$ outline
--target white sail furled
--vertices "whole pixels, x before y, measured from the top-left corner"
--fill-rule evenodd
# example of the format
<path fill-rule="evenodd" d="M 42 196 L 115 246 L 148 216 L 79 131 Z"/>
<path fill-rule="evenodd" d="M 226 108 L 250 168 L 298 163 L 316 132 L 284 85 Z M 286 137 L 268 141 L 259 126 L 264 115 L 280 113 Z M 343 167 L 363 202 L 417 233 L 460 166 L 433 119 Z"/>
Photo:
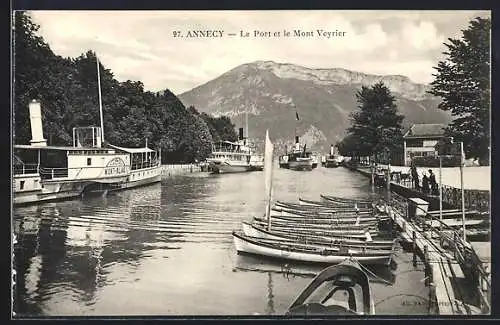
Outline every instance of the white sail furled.
<path fill-rule="evenodd" d="M 269 133 L 266 129 L 265 147 L 264 164 L 265 182 L 266 194 L 267 200 L 266 215 L 268 222 L 268 230 L 270 227 L 270 211 L 271 207 L 272 187 L 272 181 L 273 159 L 273 145 L 269 137 Z"/>

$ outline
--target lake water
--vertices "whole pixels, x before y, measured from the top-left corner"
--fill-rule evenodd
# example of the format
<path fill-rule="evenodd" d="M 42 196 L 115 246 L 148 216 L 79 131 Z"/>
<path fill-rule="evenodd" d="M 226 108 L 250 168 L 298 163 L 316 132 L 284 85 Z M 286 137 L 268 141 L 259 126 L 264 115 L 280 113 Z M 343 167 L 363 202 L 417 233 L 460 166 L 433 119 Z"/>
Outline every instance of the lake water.
<path fill-rule="evenodd" d="M 242 222 L 265 212 L 264 172 L 254 172 L 242 174 L 212 175 L 199 173 L 168 178 L 155 185 L 109 194 L 105 197 L 89 197 L 77 200 L 14 208 L 14 229 L 18 241 L 15 251 L 15 268 L 17 272 L 17 283 L 14 294 L 14 306 L 17 316 L 58 316 L 197 315 L 281 315 L 321 268 L 267 260 L 256 257 L 237 255 L 232 240 L 231 231 L 240 228 Z M 390 283 L 371 283 L 377 314 L 410 315 L 427 314 L 429 289 L 424 286 L 423 264 L 413 267 L 411 254 L 400 249 L 395 257 L 396 267 L 377 267 L 372 271 Z M 298 172 L 276 168 L 274 174 L 274 199 L 294 201 L 300 197 L 318 199 L 320 193 L 349 197 L 368 197 L 372 191 L 367 178 L 343 168 L 329 169 L 319 167 L 311 172 Z"/>

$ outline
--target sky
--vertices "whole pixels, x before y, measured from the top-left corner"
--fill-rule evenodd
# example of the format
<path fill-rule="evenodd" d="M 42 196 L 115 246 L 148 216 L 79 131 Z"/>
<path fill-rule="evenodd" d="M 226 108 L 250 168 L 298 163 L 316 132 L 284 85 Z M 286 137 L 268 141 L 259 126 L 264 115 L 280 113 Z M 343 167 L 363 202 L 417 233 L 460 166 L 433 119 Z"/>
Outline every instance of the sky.
<path fill-rule="evenodd" d="M 428 83 L 433 80 L 434 66 L 445 57 L 442 53 L 448 38 L 460 38 L 463 30 L 467 28 L 470 20 L 476 17 L 491 17 L 490 11 L 390 11 L 291 10 L 285 11 L 30 11 L 34 22 L 40 25 L 39 33 L 55 53 L 64 57 L 76 57 L 90 50 L 95 51 L 103 65 L 112 71 L 119 81 L 133 80 L 143 82 L 145 90 L 158 91 L 168 88 L 176 94 L 180 94 L 215 78 L 239 65 L 260 60 L 296 64 L 310 68 L 340 68 L 372 74 L 389 75 L 403 75 L 418 83 Z M 189 37 L 188 32 L 193 30 L 216 31 L 215 35 L 220 37 Z M 295 36 L 296 29 L 306 33 L 302 36 Z"/>

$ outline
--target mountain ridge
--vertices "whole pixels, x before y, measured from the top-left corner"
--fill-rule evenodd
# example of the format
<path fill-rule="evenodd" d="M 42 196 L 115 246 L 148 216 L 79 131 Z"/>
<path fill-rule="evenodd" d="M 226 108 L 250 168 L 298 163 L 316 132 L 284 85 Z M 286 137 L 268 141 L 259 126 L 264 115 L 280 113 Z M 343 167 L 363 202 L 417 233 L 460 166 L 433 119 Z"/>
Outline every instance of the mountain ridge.
<path fill-rule="evenodd" d="M 450 114 L 437 108 L 440 99 L 427 93 L 429 85 L 416 83 L 402 75 L 375 75 L 338 68 L 329 69 L 317 68 L 309 68 L 289 63 L 281 63 L 260 60 L 240 65 L 222 74 L 216 78 L 179 95 L 180 100 L 187 106 L 193 106 L 201 112 L 209 113 L 215 116 L 225 115 L 231 117 L 236 126 L 244 124 L 244 114 L 248 111 L 250 137 L 261 141 L 266 128 L 270 129 L 270 134 L 275 136 L 280 143 L 286 144 L 293 140 L 293 131 L 302 137 L 312 127 L 321 132 L 313 132 L 322 135 L 314 137 L 313 143 L 308 143 L 308 147 L 318 146 L 321 150 L 342 138 L 350 124 L 349 114 L 357 109 L 356 92 L 363 86 L 369 86 L 381 81 L 390 89 L 396 100 L 400 113 L 405 115 L 404 125 L 415 123 L 445 123 L 450 121 Z M 295 122 L 295 111 L 300 115 L 300 120 Z"/>

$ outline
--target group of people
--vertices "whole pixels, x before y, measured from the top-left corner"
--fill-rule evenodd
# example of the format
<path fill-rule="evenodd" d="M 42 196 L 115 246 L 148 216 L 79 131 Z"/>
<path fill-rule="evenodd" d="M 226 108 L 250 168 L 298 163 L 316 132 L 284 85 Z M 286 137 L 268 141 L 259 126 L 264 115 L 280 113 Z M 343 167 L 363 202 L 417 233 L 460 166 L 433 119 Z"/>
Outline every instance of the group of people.
<path fill-rule="evenodd" d="M 410 171 L 413 182 L 413 185 L 416 190 L 421 190 L 424 194 L 439 195 L 438 187 L 435 176 L 430 168 L 429 171 L 429 176 L 424 170 L 422 180 L 422 186 L 420 186 L 420 182 L 419 177 L 416 166 L 412 166 Z"/>

